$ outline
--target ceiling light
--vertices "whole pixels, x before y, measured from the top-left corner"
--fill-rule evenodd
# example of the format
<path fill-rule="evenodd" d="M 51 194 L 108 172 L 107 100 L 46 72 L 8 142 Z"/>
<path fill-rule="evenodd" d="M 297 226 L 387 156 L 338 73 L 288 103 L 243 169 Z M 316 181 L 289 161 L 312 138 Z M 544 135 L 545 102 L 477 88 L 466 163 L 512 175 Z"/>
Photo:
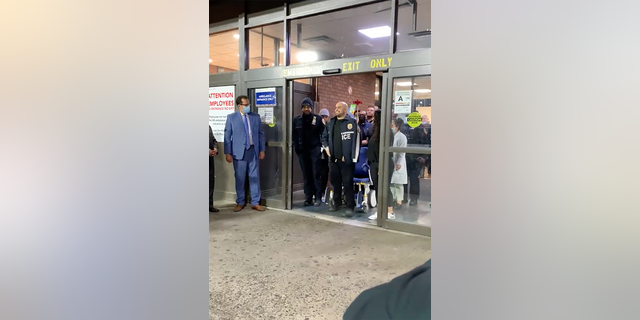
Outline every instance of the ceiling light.
<path fill-rule="evenodd" d="M 358 30 L 361 33 L 372 39 L 384 37 L 387 37 L 391 35 L 391 28 L 388 26 L 381 26 L 383 27 L 378 27 L 366 29 Z"/>
<path fill-rule="evenodd" d="M 416 89 L 413 91 L 421 93 L 424 92 L 431 92 L 431 89 Z"/>
<path fill-rule="evenodd" d="M 396 35 L 400 35 L 399 31 L 398 33 L 397 31 Z"/>
<path fill-rule="evenodd" d="M 299 52 L 296 56 L 298 61 L 303 63 L 316 61 L 318 58 L 318 56 L 316 52 L 312 51 L 301 51 L 303 52 Z"/>
<path fill-rule="evenodd" d="M 411 86 L 413 84 L 411 82 L 398 82 L 397 85 L 400 86 Z M 415 83 L 414 82 L 413 85 L 418 85 Z"/>
<path fill-rule="evenodd" d="M 239 39 L 239 34 L 235 34 L 232 36 L 236 39 Z"/>
<path fill-rule="evenodd" d="M 285 48 L 281 48 L 280 47 L 279 52 L 284 53 L 285 52 Z"/>

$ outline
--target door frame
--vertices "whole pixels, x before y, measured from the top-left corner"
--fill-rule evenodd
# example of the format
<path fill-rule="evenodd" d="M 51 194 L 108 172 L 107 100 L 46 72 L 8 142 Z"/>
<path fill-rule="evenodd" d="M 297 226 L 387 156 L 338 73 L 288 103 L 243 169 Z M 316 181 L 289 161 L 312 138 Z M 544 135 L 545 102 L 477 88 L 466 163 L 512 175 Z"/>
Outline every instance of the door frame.
<path fill-rule="evenodd" d="M 285 209 L 288 199 L 287 195 L 289 192 L 288 182 L 290 178 L 290 172 L 288 172 L 289 162 L 289 148 L 287 148 L 287 143 L 289 135 L 289 119 L 288 110 L 289 98 L 286 89 L 286 80 L 282 78 L 280 79 L 246 81 L 245 84 L 246 93 L 251 102 L 251 112 L 257 112 L 257 107 L 253 98 L 250 94 L 250 90 L 270 87 L 281 88 L 282 94 L 281 109 L 283 113 L 281 117 L 276 116 L 276 121 L 283 121 L 282 132 L 282 141 L 265 141 L 266 147 L 276 147 L 280 149 L 280 155 L 282 160 L 279 166 L 282 194 L 277 198 L 268 200 L 263 197 L 260 201 L 264 201 L 266 206 L 274 208 Z M 269 153 L 264 156 L 269 158 Z"/>
<path fill-rule="evenodd" d="M 410 67 L 390 68 L 389 72 L 384 74 L 383 78 L 384 86 L 383 95 L 385 107 L 380 106 L 383 110 L 381 117 L 381 122 L 386 123 L 390 122 L 391 112 L 391 108 L 393 100 L 393 86 L 395 78 L 431 76 L 431 65 L 420 65 Z M 387 219 L 387 204 L 389 200 L 386 196 L 388 192 L 383 192 L 380 204 L 378 210 L 378 225 L 385 228 L 419 235 L 431 236 L 431 227 L 427 226 L 396 221 Z M 398 148 L 394 148 L 389 140 L 390 127 L 386 126 L 382 126 L 381 134 L 382 146 L 387 146 L 389 147 L 380 149 L 381 168 L 386 168 L 388 159 L 388 152 L 400 151 L 407 153 L 427 152 L 431 154 L 431 147 L 427 148 L 414 147 Z M 388 174 L 391 174 L 385 170 L 385 175 L 381 179 L 381 190 L 385 190 L 390 187 L 388 181 Z"/>

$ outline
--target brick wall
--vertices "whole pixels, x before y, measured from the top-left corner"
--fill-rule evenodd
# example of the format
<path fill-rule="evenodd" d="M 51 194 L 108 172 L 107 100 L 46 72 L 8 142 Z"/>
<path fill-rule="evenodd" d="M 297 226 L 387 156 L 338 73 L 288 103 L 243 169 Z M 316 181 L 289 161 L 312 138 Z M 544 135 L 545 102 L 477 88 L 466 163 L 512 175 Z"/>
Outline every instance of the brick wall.
<path fill-rule="evenodd" d="M 335 108 L 335 104 L 340 101 L 343 101 L 350 105 L 356 100 L 364 102 L 358 106 L 358 109 L 365 110 L 369 105 L 374 105 L 377 99 L 375 93 L 377 91 L 375 86 L 377 77 L 375 73 L 364 73 L 362 74 L 345 75 L 326 77 L 322 77 L 318 79 L 318 92 L 319 108 L 316 112 L 323 108 L 327 108 L 332 115 Z M 349 85 L 353 90 L 350 96 L 348 90 Z"/>

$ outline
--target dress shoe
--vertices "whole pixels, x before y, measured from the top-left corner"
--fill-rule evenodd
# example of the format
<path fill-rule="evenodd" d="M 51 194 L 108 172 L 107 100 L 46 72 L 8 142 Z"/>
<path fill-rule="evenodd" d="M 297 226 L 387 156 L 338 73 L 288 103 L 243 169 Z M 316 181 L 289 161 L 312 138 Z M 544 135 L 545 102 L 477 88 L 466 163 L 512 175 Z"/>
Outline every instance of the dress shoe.
<path fill-rule="evenodd" d="M 354 212 L 353 209 L 347 209 L 344 214 L 345 217 L 349 218 L 353 217 Z"/>
<path fill-rule="evenodd" d="M 316 200 L 314 204 L 314 206 L 320 206 L 321 205 L 321 201 L 320 200 Z"/>
<path fill-rule="evenodd" d="M 338 211 L 337 210 L 341 207 L 339 206 L 330 206 L 329 210 L 327 211 L 332 212 Z"/>
<path fill-rule="evenodd" d="M 263 206 L 259 205 L 256 205 L 252 206 L 252 209 L 258 211 L 265 211 L 265 208 Z"/>
<path fill-rule="evenodd" d="M 244 207 L 244 205 L 239 205 L 239 204 L 234 208 L 234 212 L 238 212 L 242 210 Z"/>
<path fill-rule="evenodd" d="M 313 205 L 312 201 L 305 201 L 304 204 L 304 206 L 312 206 Z"/>
<path fill-rule="evenodd" d="M 214 207 L 210 207 L 209 210 L 211 212 L 219 212 L 219 210 L 218 209 Z"/>

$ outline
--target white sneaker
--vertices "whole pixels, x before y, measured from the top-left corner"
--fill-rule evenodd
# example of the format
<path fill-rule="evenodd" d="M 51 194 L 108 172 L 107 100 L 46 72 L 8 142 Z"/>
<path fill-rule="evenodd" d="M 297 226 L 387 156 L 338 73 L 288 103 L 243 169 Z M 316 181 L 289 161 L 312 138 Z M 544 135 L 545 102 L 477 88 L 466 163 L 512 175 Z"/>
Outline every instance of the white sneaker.
<path fill-rule="evenodd" d="M 395 219 L 396 217 L 394 213 L 388 213 L 388 219 L 391 220 Z M 377 220 L 377 214 L 378 213 L 374 214 L 368 217 L 369 220 Z"/>

